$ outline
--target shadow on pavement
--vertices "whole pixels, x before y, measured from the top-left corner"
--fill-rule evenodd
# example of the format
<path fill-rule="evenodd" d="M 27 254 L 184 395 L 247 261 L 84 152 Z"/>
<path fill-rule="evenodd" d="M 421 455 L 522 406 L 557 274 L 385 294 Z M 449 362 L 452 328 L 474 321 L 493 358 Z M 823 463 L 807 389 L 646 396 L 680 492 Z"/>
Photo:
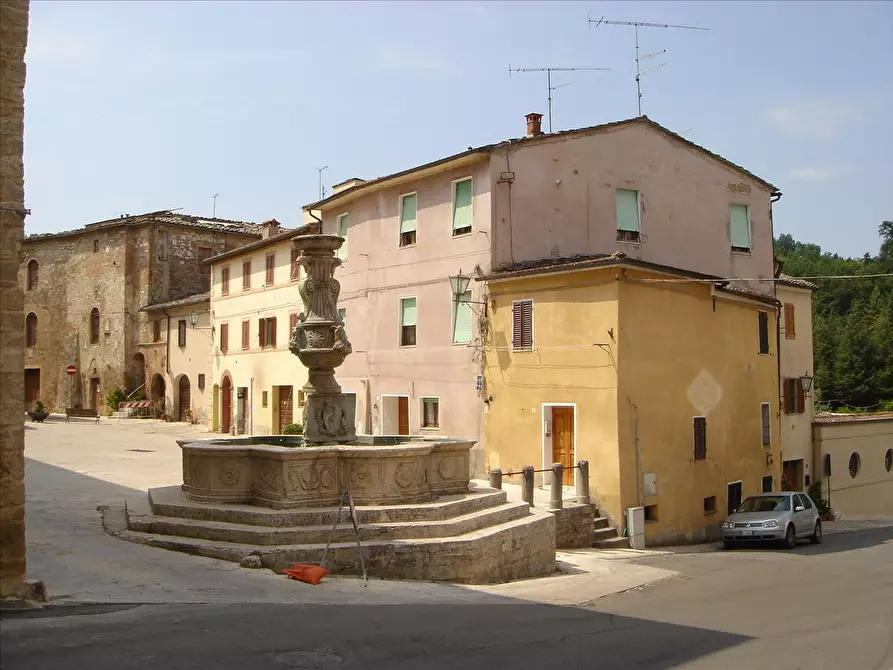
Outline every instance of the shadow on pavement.
<path fill-rule="evenodd" d="M 741 553 L 774 551 L 782 553 L 806 556 L 827 554 L 857 550 L 879 545 L 893 540 L 893 527 L 886 527 L 841 531 L 825 535 L 821 545 L 813 545 L 801 540 L 793 550 L 783 549 L 772 543 L 760 543 L 744 544 L 728 550 L 723 550 L 721 545 L 717 547 L 717 551 L 734 554 Z"/>
<path fill-rule="evenodd" d="M 5 668 L 124 670 L 131 668 L 159 667 L 174 670 L 190 668 L 239 669 L 298 667 L 380 668 L 389 670 L 409 668 L 578 668 L 666 670 L 752 639 L 734 634 L 573 608 L 528 603 L 494 596 L 485 604 L 439 604 L 383 606 L 241 605 L 237 607 L 213 605 L 154 605 L 97 616 L 54 617 L 51 636 L 42 620 L 14 621 L 7 615 L 1 635 Z"/>

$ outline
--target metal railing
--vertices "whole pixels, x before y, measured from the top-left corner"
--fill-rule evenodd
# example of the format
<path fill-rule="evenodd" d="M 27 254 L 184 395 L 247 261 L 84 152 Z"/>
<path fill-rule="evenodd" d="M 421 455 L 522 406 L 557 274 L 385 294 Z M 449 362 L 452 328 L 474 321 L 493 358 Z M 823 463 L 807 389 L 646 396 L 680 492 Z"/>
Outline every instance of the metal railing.
<path fill-rule="evenodd" d="M 555 463 L 549 468 L 538 470 L 529 465 L 522 467 L 520 471 L 510 472 L 502 472 L 499 468 L 489 470 L 489 484 L 491 488 L 502 489 L 502 481 L 504 477 L 522 476 L 522 500 L 530 506 L 534 506 L 534 474 L 551 472 L 550 509 L 563 509 L 563 479 L 566 468 L 561 463 Z M 579 474 L 576 478 L 576 502 L 583 504 L 590 504 L 589 465 L 588 460 L 581 460 L 574 466 L 566 470 L 579 470 Z"/>

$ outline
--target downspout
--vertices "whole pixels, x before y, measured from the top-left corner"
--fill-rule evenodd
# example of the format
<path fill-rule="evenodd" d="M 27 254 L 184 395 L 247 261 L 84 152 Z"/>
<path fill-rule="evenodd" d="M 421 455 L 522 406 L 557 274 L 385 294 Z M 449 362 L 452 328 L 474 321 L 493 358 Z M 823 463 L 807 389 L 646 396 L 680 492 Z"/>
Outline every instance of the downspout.
<path fill-rule="evenodd" d="M 512 191 L 512 181 L 508 181 L 508 219 L 510 263 L 514 265 L 513 225 Z M 510 153 L 512 140 L 508 140 L 507 142 L 505 158 L 506 158 L 506 172 L 512 172 L 510 165 Z"/>
<path fill-rule="evenodd" d="M 779 441 L 779 458 L 781 462 L 777 467 L 782 469 L 779 472 L 783 471 L 783 452 L 782 452 L 780 423 L 782 391 L 781 386 L 781 346 L 780 327 L 781 305 L 777 298 L 776 284 L 773 280 L 772 289 L 772 293 L 776 300 L 776 351 L 777 365 L 776 388 L 777 401 L 776 405 L 777 411 L 776 415 L 777 427 L 776 433 Z M 777 202 L 782 196 L 782 192 L 777 190 L 770 195 L 770 208 L 769 212 L 770 228 L 770 239 L 773 264 L 773 279 L 777 278 L 774 268 L 775 264 L 774 239 L 774 219 L 771 204 Z"/>
<path fill-rule="evenodd" d="M 171 370 L 170 365 L 170 332 L 171 316 L 166 310 L 162 310 L 162 312 L 166 317 L 167 321 L 166 332 L 166 338 L 165 336 L 166 344 L 165 369 L 169 376 Z"/>
<path fill-rule="evenodd" d="M 247 406 L 248 418 L 248 433 L 250 436 L 253 435 L 253 414 L 254 410 L 253 399 L 253 391 L 254 377 L 250 377 L 250 381 Z"/>

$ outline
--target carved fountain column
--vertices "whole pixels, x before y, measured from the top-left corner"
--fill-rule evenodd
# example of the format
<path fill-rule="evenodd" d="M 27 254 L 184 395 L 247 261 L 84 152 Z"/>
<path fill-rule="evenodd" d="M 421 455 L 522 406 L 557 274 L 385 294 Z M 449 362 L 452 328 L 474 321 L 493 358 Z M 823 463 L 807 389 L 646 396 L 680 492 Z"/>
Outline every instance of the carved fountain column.
<path fill-rule="evenodd" d="M 294 246 L 301 251 L 298 261 L 304 271 L 304 276 L 298 284 L 299 293 L 303 304 L 303 312 L 298 316 L 299 321 L 291 335 L 289 348 L 309 370 L 308 380 L 303 389 L 306 395 L 303 419 L 303 431 L 305 444 L 329 444 L 350 442 L 356 439 L 354 398 L 344 395 L 334 377 L 334 369 L 342 364 L 351 349 L 337 306 L 341 286 L 334 276 L 334 271 L 342 262 L 334 255 L 345 240 L 335 235 L 306 235 L 293 238 Z"/>

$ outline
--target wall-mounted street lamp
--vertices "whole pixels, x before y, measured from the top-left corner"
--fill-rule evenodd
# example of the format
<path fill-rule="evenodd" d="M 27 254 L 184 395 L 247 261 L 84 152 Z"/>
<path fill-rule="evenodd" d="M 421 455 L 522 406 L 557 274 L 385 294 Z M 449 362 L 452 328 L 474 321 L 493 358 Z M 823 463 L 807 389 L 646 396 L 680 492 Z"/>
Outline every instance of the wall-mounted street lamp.
<path fill-rule="evenodd" d="M 193 329 L 195 329 L 199 320 L 199 314 L 194 311 L 189 314 L 189 320 L 191 325 Z"/>
<path fill-rule="evenodd" d="M 486 302 L 469 300 L 461 298 L 468 292 L 470 284 L 471 277 L 463 274 L 460 268 L 459 274 L 449 277 L 454 302 L 458 304 L 460 302 L 469 305 L 469 308 L 475 315 L 480 316 L 470 305 L 486 305 Z"/>
<path fill-rule="evenodd" d="M 808 397 L 813 381 L 813 377 L 807 373 L 800 377 L 800 384 L 803 391 L 805 397 Z"/>

